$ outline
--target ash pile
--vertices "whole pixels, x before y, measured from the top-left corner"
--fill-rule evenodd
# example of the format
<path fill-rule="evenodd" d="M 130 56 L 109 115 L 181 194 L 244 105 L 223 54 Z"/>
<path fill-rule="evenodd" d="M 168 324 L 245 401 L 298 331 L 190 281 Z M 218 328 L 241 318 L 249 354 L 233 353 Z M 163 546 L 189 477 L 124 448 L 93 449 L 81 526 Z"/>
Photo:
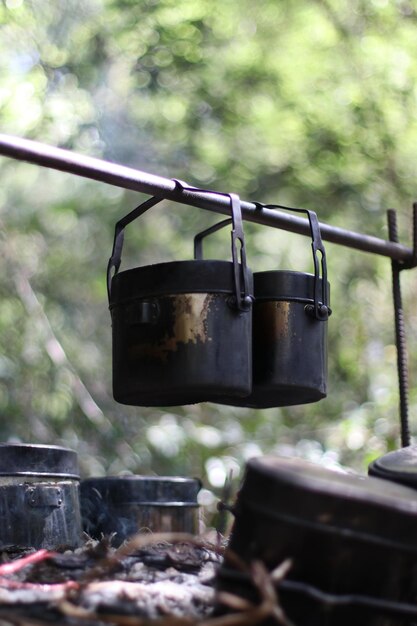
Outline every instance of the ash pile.
<path fill-rule="evenodd" d="M 117 548 L 112 548 L 108 539 L 99 541 L 89 540 L 82 547 L 60 553 L 44 549 L 20 551 L 14 546 L 3 550 L 0 568 L 0 626 L 34 626 L 53 623 L 90 626 L 113 624 L 120 626 L 137 626 L 153 621 L 168 625 L 190 624 L 205 621 L 213 611 L 214 599 L 214 578 L 221 559 L 221 548 L 191 536 L 161 533 L 137 535 Z"/>

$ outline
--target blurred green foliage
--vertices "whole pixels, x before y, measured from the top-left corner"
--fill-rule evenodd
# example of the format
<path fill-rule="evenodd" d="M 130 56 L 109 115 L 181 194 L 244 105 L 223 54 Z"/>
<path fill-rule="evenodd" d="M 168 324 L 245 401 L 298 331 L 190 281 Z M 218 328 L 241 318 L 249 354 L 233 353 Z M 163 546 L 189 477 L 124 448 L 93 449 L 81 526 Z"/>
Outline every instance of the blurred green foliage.
<path fill-rule="evenodd" d="M 239 193 L 243 198 L 314 208 L 323 222 L 386 238 L 386 208 L 398 208 L 400 241 L 410 244 L 411 205 L 416 196 L 417 8 L 410 0 L 353 0 L 346 4 L 333 0 L 245 1 L 213 0 L 2 0 L 0 7 L 0 108 L 1 130 L 211 188 Z M 0 167 L 0 225 L 3 265 L 0 281 L 0 439 L 70 445 L 79 452 L 84 475 L 131 472 L 199 475 L 209 490 L 220 488 L 230 471 L 237 477 L 246 458 L 259 453 L 295 453 L 330 465 L 344 462 L 364 471 L 369 460 L 398 444 L 398 401 L 389 260 L 327 244 L 333 314 L 329 323 L 329 397 L 315 405 L 257 411 L 207 404 L 166 410 L 123 407 L 112 400 L 110 320 L 106 302 L 105 269 L 111 249 L 114 223 L 142 199 L 138 194 L 3 158 Z M 164 202 L 128 229 L 123 268 L 163 260 L 191 258 L 193 233 L 217 220 L 213 214 Z M 251 269 L 289 268 L 311 271 L 310 249 L 307 238 L 245 223 Z M 403 275 L 411 374 L 411 419 L 416 412 L 417 326 L 414 272 Z M 207 245 L 211 256 L 227 255 L 227 244 L 220 233 Z"/>

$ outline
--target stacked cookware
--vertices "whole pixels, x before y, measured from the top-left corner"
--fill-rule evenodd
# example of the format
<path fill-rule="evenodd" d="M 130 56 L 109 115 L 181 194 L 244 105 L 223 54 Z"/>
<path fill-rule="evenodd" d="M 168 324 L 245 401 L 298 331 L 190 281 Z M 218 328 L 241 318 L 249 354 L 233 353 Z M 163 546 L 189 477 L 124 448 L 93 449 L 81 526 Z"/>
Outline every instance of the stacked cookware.
<path fill-rule="evenodd" d="M 125 227 L 158 202 L 158 198 L 151 198 L 135 209 L 116 224 L 113 249 L 107 272 L 108 293 L 112 324 L 113 364 L 113 395 L 118 402 L 139 406 L 169 406 L 209 401 L 247 407 L 262 408 L 316 402 L 327 395 L 327 321 L 330 313 L 326 258 L 316 214 L 312 211 L 302 210 L 308 217 L 312 241 L 314 274 L 285 270 L 275 270 L 252 273 L 247 265 L 240 199 L 234 194 L 229 194 L 231 219 L 196 236 L 194 259 L 143 266 L 119 272 Z M 206 235 L 231 223 L 231 261 L 203 259 L 201 242 Z M 259 205 L 259 210 L 272 207 Z"/>
<path fill-rule="evenodd" d="M 160 200 L 152 197 L 117 223 L 112 254 L 107 268 L 108 293 L 112 324 L 114 398 L 121 403 L 140 406 L 180 405 L 207 401 L 254 408 L 278 407 L 319 401 L 327 395 L 327 325 L 330 309 L 326 257 L 316 213 L 306 210 L 310 230 L 314 269 L 312 274 L 280 269 L 253 273 L 248 269 L 240 202 L 237 196 L 230 193 L 230 217 L 195 236 L 193 260 L 154 264 L 120 272 L 124 228 Z M 235 519 L 225 559 L 217 578 L 218 590 L 242 596 L 245 601 L 262 602 L 262 590 L 251 575 L 251 564 L 260 560 L 270 573 L 289 559 L 288 575 L 278 583 L 278 595 L 285 613 L 296 623 L 305 626 L 347 626 L 353 623 L 369 626 L 390 626 L 417 623 L 417 493 L 408 487 L 384 481 L 386 473 L 402 478 L 396 482 L 411 484 L 408 470 L 387 470 L 387 460 L 380 460 L 369 471 L 378 478 L 332 472 L 300 460 L 266 457 L 249 461 L 233 512 Z M 203 238 L 222 228 L 231 226 L 231 262 L 203 259 Z M 258 204 L 259 210 L 288 207 Z M 218 613 L 228 609 L 219 601 Z M 186 188 L 178 181 L 179 193 Z"/>
<path fill-rule="evenodd" d="M 83 531 L 97 540 L 104 536 L 112 537 L 112 545 L 118 545 L 142 529 L 148 532 L 185 532 L 196 534 L 199 530 L 199 507 L 197 497 L 202 484 L 197 479 L 181 477 L 140 476 L 136 475 L 85 479 L 80 482 L 77 453 L 73 450 L 58 446 L 21 443 L 0 443 L 0 549 L 74 549 L 81 545 Z"/>

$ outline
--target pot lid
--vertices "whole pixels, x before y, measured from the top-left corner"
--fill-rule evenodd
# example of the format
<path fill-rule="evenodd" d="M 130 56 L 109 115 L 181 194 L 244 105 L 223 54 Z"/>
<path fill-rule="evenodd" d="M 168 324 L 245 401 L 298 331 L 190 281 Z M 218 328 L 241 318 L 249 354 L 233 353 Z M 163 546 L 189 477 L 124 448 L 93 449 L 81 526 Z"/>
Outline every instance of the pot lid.
<path fill-rule="evenodd" d="M 234 278 L 232 262 L 217 260 L 186 260 L 149 265 L 123 271 L 116 274 L 112 279 L 111 285 L 110 306 L 115 305 L 124 300 L 139 297 L 144 297 L 185 293 L 234 293 Z M 252 294 L 252 273 L 248 268 L 247 272 L 250 292 Z"/>
<path fill-rule="evenodd" d="M 286 270 L 270 271 L 256 272 L 253 274 L 254 286 L 254 293 L 256 300 L 303 300 L 314 302 L 314 275 L 312 274 Z M 328 299 L 330 296 L 330 286 L 327 282 Z M 321 277 L 318 284 L 322 284 Z"/>
<path fill-rule="evenodd" d="M 384 479 L 389 480 L 413 487 L 417 489 L 417 445 L 411 445 L 388 453 L 377 459 L 370 464 L 368 470 L 370 475 L 379 477 Z"/>
<path fill-rule="evenodd" d="M 79 479 L 78 457 L 75 451 L 63 447 L 51 445 L 21 444 L 0 443 L 0 476 L 31 476 L 72 478 Z"/>
<path fill-rule="evenodd" d="M 131 476 L 92 478 L 81 481 L 81 495 L 87 498 L 92 491 L 108 502 L 116 504 L 131 503 L 153 505 L 166 505 L 184 506 L 197 505 L 197 495 L 201 487 L 201 483 L 198 479 L 182 477 L 170 477 L 144 476 L 135 475 Z"/>
<path fill-rule="evenodd" d="M 412 550 L 417 550 L 417 493 L 407 487 L 382 480 L 356 474 L 337 472 L 300 459 L 277 457 L 261 457 L 248 461 L 245 476 L 238 500 L 238 511 L 240 503 L 244 510 L 246 506 L 260 515 L 273 518 L 285 519 L 293 524 L 313 527 L 320 530 L 375 540 Z"/>

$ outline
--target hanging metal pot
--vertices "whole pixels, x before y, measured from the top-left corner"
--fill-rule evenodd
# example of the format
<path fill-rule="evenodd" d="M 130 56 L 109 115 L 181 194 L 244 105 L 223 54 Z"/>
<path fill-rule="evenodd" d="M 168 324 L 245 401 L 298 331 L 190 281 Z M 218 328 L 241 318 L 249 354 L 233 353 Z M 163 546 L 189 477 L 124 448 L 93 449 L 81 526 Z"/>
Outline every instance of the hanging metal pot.
<path fill-rule="evenodd" d="M 162 406 L 181 405 L 212 400 L 214 396 L 224 393 L 231 397 L 248 396 L 252 387 L 251 329 L 252 323 L 252 275 L 247 267 L 239 196 L 229 194 L 232 219 L 232 262 L 216 260 L 194 260 L 163 263 L 136 268 L 119 273 L 125 226 L 160 201 L 153 197 L 135 209 L 116 224 L 113 251 L 108 265 L 107 276 L 109 303 L 112 321 L 113 363 L 113 396 L 120 403 L 139 406 Z"/>
<path fill-rule="evenodd" d="M 257 408 L 263 408 L 303 404 L 318 401 L 327 395 L 327 322 L 330 312 L 326 257 L 316 212 L 302 209 L 289 209 L 307 213 L 310 227 L 314 265 L 314 274 L 283 270 L 254 272 L 254 298 L 252 345 L 253 353 L 253 384 L 252 393 L 242 399 L 219 396 L 214 400 L 221 403 Z M 194 246 L 195 258 L 202 259 L 202 239 L 227 224 L 230 220 L 224 220 L 196 236 Z M 289 208 L 278 205 L 257 205 L 261 208 Z"/>

